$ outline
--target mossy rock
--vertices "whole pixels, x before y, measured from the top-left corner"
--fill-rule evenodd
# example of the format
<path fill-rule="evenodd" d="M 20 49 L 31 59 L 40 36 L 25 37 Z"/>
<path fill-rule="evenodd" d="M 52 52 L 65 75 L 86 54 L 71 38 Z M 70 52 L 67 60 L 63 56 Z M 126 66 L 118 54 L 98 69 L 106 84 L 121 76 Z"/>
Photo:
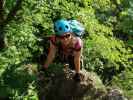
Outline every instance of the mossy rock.
<path fill-rule="evenodd" d="M 42 79 L 38 81 L 40 89 L 39 94 L 39 96 L 40 100 L 73 100 L 98 100 L 102 99 L 105 95 L 106 93 L 106 89 L 99 77 L 93 72 L 88 72 L 85 70 L 81 70 L 81 72 L 84 76 L 84 79 L 80 82 L 75 82 L 73 79 L 74 74 L 75 76 L 75 71 L 69 69 L 65 70 L 67 69 L 60 71 L 57 73 L 51 73 L 51 76 L 48 77 L 42 76 L 43 77 Z M 55 70 L 54 72 L 56 72 Z"/>

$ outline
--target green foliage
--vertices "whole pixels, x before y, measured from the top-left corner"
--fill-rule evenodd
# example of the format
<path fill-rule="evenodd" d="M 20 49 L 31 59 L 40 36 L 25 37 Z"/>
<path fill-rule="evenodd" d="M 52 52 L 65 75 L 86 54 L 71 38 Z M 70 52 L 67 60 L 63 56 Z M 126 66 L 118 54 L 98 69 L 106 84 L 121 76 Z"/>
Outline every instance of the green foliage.
<path fill-rule="evenodd" d="M 5 14 L 8 14 L 12 8 L 15 4 L 14 0 L 5 0 L 4 3 L 5 10 Z"/>
<path fill-rule="evenodd" d="M 8 24 L 4 27 L 5 37 L 5 39 L 7 43 L 7 47 L 0 52 L 0 75 L 0 87 L 1 87 L 0 91 L 1 97 L 8 97 L 16 99 L 23 98 L 27 99 L 30 98 L 37 98 L 37 94 L 35 88 L 36 88 L 35 83 L 36 77 L 34 73 L 31 74 L 30 71 L 26 71 L 27 65 L 29 63 L 33 65 L 32 60 L 32 59 L 34 59 L 35 54 L 36 56 L 41 53 L 42 49 L 42 48 L 38 46 L 38 40 L 36 36 L 32 33 L 36 33 L 39 31 L 33 25 L 32 17 L 31 16 L 27 14 L 27 12 L 23 9 L 18 12 L 16 17 Z M 31 66 L 35 69 L 38 67 L 36 66 Z M 9 9 L 10 11 L 10 6 Z M 33 100 L 35 99 L 30 99 Z"/>
<path fill-rule="evenodd" d="M 132 86 L 133 82 L 133 70 L 132 69 L 130 70 L 126 70 L 122 72 L 122 73 L 115 77 L 113 79 L 111 83 L 112 85 L 120 88 L 123 90 L 124 90 L 124 94 L 131 100 L 133 99 L 133 94 L 132 96 L 133 92 L 133 84 Z"/>
<path fill-rule="evenodd" d="M 132 28 L 133 30 L 132 20 L 133 22 L 133 1 L 132 0 L 128 0 L 127 3 L 126 7 L 128 8 L 126 9 L 124 9 L 120 14 L 120 21 L 122 21 L 118 23 L 118 25 L 119 29 L 120 29 L 125 33 L 131 35 L 133 35 Z"/>
<path fill-rule="evenodd" d="M 119 14 L 119 18 L 117 22 L 117 24 L 115 30 L 119 31 L 120 33 L 119 34 L 121 34 L 122 38 L 126 38 L 123 40 L 126 40 L 125 43 L 130 46 L 132 46 L 133 44 L 133 40 L 132 42 L 133 36 L 133 23 L 132 25 L 133 17 L 133 1 L 132 0 L 128 0 L 128 1 L 123 0 L 122 7 L 123 5 L 123 9 Z M 115 33 L 117 34 L 119 33 Z"/>
<path fill-rule="evenodd" d="M 112 16 L 114 15 L 110 14 L 114 12 L 114 9 L 110 8 L 113 5 L 118 6 L 113 3 L 109 2 L 108 9 L 103 8 L 105 11 L 101 11 L 103 10 L 99 8 L 92 9 L 93 6 L 93 4 L 91 5 L 92 7 L 87 7 L 82 10 L 81 8 L 82 20 L 86 22 L 85 23 L 86 30 L 89 34 L 88 33 L 89 37 L 84 39 L 84 58 L 85 68 L 95 71 L 100 75 L 104 81 L 110 79 L 108 80 L 112 79 L 112 76 L 117 74 L 123 70 L 132 66 L 132 60 L 128 60 L 131 59 L 132 59 L 133 55 L 132 54 L 132 49 L 129 47 L 128 49 L 125 45 L 124 42 L 120 40 L 115 38 L 113 34 L 114 34 L 113 32 L 115 28 L 112 24 L 117 22 L 116 16 Z M 103 13 L 105 18 L 107 18 L 107 20 L 102 19 L 101 16 L 102 16 L 101 12 Z M 94 4 L 99 5 L 100 5 L 100 3 L 98 4 L 95 2 L 93 2 Z M 111 10 L 110 11 L 110 13 L 106 13 L 106 11 Z M 96 9 L 96 13 L 95 15 L 95 11 Z M 105 5 L 106 7 L 106 4 Z M 100 10 L 97 10 L 98 9 Z M 90 13 L 87 13 L 88 12 Z M 109 74 L 111 75 L 108 75 Z"/>
<path fill-rule="evenodd" d="M 37 0 L 22 0 L 22 3 L 20 9 L 15 9 L 16 13 L 12 18 L 1 30 L 4 34 L 7 47 L 0 51 L 0 96 L 7 97 L 17 100 L 24 98 L 24 100 L 37 100 L 37 92 L 35 83 L 36 77 L 35 73 L 32 72 L 32 70 L 27 70 L 26 66 L 31 65 L 33 69 L 37 69 L 38 64 L 36 58 L 44 52 L 45 54 L 45 49 L 48 48 L 47 41 L 47 36 L 54 34 L 53 25 L 53 21 L 59 18 L 76 19 L 82 22 L 86 28 L 86 32 L 84 40 L 84 66 L 86 69 L 96 71 L 101 77 L 105 82 L 107 82 L 112 79 L 113 76 L 116 75 L 124 70 L 131 69 L 133 65 L 132 60 L 133 56 L 132 51 L 132 43 L 133 23 L 132 25 L 133 15 L 133 4 L 132 0 L 97 0 Z M 16 3 L 16 0 L 5 0 L 4 7 L 4 18 L 6 19 L 8 15 L 14 7 Z M 128 90 L 125 84 L 129 84 L 127 85 L 131 87 L 131 85 L 127 77 L 125 83 L 122 80 L 122 83 L 117 85 L 126 91 Z M 56 66 L 49 69 L 51 71 L 57 68 L 58 71 L 63 66 L 55 64 L 50 66 Z M 120 80 L 118 80 L 119 76 L 113 82 L 119 83 Z M 128 71 L 126 74 L 130 76 L 132 72 Z M 127 92 L 127 96 L 131 96 L 132 92 L 128 93 Z M 57 66 L 62 66 L 58 68 Z"/>
<path fill-rule="evenodd" d="M 124 44 L 122 42 L 115 39 L 111 37 L 109 38 L 104 37 L 106 36 L 100 35 L 94 35 L 96 34 L 90 36 L 93 36 L 85 41 L 84 56 L 84 58 L 85 68 L 95 71 L 101 76 L 104 81 L 110 77 L 118 73 L 122 70 L 126 68 L 131 68 L 132 66 L 132 61 L 129 61 L 133 56 L 131 52 L 131 49 L 126 49 L 124 48 Z"/>
<path fill-rule="evenodd" d="M 22 63 L 24 64 L 16 64 L 8 65 L 8 66 L 5 70 L 1 75 L 0 82 L 0 94 L 1 94 L 0 96 L 3 97 L 15 98 L 15 100 L 18 100 L 24 98 L 36 98 L 33 96 L 37 95 L 35 91 L 36 91 L 35 86 L 35 82 L 36 78 L 35 74 L 34 74 L 32 69 L 30 67 L 30 65 L 29 65 L 25 63 L 26 64 Z M 33 68 L 37 66 L 35 65 L 34 65 Z"/>

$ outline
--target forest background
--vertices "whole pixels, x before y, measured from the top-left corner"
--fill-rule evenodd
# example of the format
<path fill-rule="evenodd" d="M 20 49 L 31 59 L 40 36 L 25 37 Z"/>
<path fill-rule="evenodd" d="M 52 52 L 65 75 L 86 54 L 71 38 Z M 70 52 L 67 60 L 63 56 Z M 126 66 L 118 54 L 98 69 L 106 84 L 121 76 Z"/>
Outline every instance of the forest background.
<path fill-rule="evenodd" d="M 84 25 L 86 30 L 85 34 L 83 38 L 84 42 L 84 52 L 83 50 L 84 58 L 84 68 L 89 71 L 92 71 L 98 74 L 100 78 L 103 82 L 106 87 L 112 86 L 120 88 L 124 93 L 125 96 L 130 99 L 133 99 L 133 36 L 133 0 L 0 0 L 0 97 L 6 97 L 10 98 L 14 100 L 18 100 L 21 98 L 25 98 L 25 100 L 38 100 L 36 85 L 36 74 L 32 71 L 37 69 L 39 65 L 38 59 L 42 54 L 46 53 L 47 47 L 48 49 L 47 37 L 54 34 L 53 25 L 53 21 L 58 18 L 75 19 L 80 21 Z M 56 64 L 56 60 L 55 63 L 51 69 L 57 68 Z"/>

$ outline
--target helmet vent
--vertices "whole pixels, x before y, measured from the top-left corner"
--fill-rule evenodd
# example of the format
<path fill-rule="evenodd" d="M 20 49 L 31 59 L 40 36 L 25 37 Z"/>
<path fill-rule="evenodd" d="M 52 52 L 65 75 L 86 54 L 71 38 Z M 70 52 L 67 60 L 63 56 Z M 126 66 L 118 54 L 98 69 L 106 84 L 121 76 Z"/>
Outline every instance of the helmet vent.
<path fill-rule="evenodd" d="M 68 28 L 67 24 L 65 27 L 68 29 Z"/>
<path fill-rule="evenodd" d="M 62 27 L 59 27 L 60 32 L 62 29 Z"/>

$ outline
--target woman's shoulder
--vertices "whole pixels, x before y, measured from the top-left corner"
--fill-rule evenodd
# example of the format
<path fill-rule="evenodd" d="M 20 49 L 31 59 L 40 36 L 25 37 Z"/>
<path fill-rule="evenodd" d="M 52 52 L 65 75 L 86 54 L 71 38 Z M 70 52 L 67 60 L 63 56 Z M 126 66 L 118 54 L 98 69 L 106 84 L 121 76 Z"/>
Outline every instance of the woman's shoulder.
<path fill-rule="evenodd" d="M 81 39 L 82 38 L 77 37 L 76 36 L 75 41 L 74 47 L 76 51 L 82 50 L 80 49 L 83 47 L 83 43 Z"/>
<path fill-rule="evenodd" d="M 50 42 L 55 45 L 57 40 L 55 35 L 51 35 L 49 38 Z"/>
<path fill-rule="evenodd" d="M 60 45 L 60 42 L 56 35 L 53 35 L 49 37 L 50 42 L 54 45 L 56 46 Z"/>

